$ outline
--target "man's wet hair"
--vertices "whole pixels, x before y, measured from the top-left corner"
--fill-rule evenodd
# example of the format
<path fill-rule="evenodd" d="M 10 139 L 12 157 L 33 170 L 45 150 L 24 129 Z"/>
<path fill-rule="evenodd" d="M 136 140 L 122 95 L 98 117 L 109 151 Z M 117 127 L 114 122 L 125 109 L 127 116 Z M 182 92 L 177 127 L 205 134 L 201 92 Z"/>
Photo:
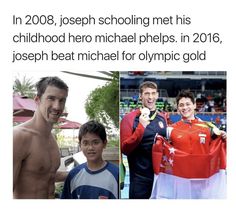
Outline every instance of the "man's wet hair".
<path fill-rule="evenodd" d="M 54 86 L 60 89 L 62 89 L 68 92 L 68 87 L 66 83 L 59 78 L 55 76 L 53 77 L 43 77 L 36 83 L 37 95 L 37 96 L 41 97 L 44 93 L 47 87 L 50 86 Z"/>
<path fill-rule="evenodd" d="M 139 89 L 139 93 L 142 94 L 144 89 L 146 88 L 150 88 L 158 90 L 158 87 L 156 83 L 151 81 L 147 81 L 143 82 L 141 85 L 140 83 Z"/>
<path fill-rule="evenodd" d="M 104 125 L 98 122 L 99 121 L 92 120 L 90 121 L 89 121 L 82 125 L 79 130 L 79 142 L 81 142 L 83 136 L 84 136 L 88 133 L 93 133 L 100 137 L 103 142 L 105 142 L 107 139 L 106 131 Z"/>
<path fill-rule="evenodd" d="M 195 101 L 194 94 L 188 90 L 183 90 L 177 95 L 176 99 L 177 107 L 179 103 L 179 101 L 180 99 L 185 98 L 190 98 L 190 99 L 194 105 Z"/>

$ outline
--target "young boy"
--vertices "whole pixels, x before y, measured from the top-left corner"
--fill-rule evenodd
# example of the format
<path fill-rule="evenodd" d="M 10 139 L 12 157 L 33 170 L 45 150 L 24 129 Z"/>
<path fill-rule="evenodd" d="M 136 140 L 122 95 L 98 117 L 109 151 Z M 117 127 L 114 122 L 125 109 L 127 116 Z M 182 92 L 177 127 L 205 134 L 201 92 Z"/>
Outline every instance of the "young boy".
<path fill-rule="evenodd" d="M 83 153 L 87 159 L 87 162 L 76 167 L 69 173 L 64 185 L 63 192 L 61 198 L 64 199 L 118 199 L 118 180 L 119 176 L 118 167 L 108 162 L 103 160 L 102 155 L 103 150 L 106 146 L 107 142 L 106 133 L 105 129 L 103 125 L 95 121 L 90 121 L 81 126 L 79 133 L 79 144 L 81 149 Z"/>

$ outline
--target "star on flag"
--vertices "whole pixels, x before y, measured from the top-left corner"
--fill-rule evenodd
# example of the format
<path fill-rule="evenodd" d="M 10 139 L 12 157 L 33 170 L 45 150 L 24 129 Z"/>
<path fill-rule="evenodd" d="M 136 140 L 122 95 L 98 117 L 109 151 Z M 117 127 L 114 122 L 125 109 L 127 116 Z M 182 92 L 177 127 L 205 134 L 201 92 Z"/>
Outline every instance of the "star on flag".
<path fill-rule="evenodd" d="M 175 153 L 175 149 L 176 148 L 173 147 L 169 148 L 169 152 L 170 154 L 174 154 Z"/>

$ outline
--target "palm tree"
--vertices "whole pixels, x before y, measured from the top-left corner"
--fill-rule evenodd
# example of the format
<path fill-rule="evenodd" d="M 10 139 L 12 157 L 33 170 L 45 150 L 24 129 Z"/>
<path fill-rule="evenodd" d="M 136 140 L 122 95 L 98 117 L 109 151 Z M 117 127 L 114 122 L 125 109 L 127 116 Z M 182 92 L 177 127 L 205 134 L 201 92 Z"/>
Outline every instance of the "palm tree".
<path fill-rule="evenodd" d="M 19 95 L 28 97 L 29 98 L 34 98 L 35 94 L 35 87 L 31 79 L 32 78 L 26 78 L 26 77 L 25 75 L 21 81 L 19 78 L 17 78 L 15 79 L 13 87 L 13 91 L 14 93 L 18 93 Z"/>

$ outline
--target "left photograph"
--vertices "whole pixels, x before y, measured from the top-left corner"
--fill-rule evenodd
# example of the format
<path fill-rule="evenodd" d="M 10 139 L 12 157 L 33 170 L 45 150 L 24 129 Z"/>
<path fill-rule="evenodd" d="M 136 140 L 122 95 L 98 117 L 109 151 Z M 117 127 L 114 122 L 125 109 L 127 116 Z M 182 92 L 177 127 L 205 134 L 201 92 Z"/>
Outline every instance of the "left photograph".
<path fill-rule="evenodd" d="M 119 199 L 119 143 L 119 73 L 114 71 L 63 71 L 45 72 L 31 71 L 29 72 L 17 71 L 13 73 L 13 199 Z"/>

